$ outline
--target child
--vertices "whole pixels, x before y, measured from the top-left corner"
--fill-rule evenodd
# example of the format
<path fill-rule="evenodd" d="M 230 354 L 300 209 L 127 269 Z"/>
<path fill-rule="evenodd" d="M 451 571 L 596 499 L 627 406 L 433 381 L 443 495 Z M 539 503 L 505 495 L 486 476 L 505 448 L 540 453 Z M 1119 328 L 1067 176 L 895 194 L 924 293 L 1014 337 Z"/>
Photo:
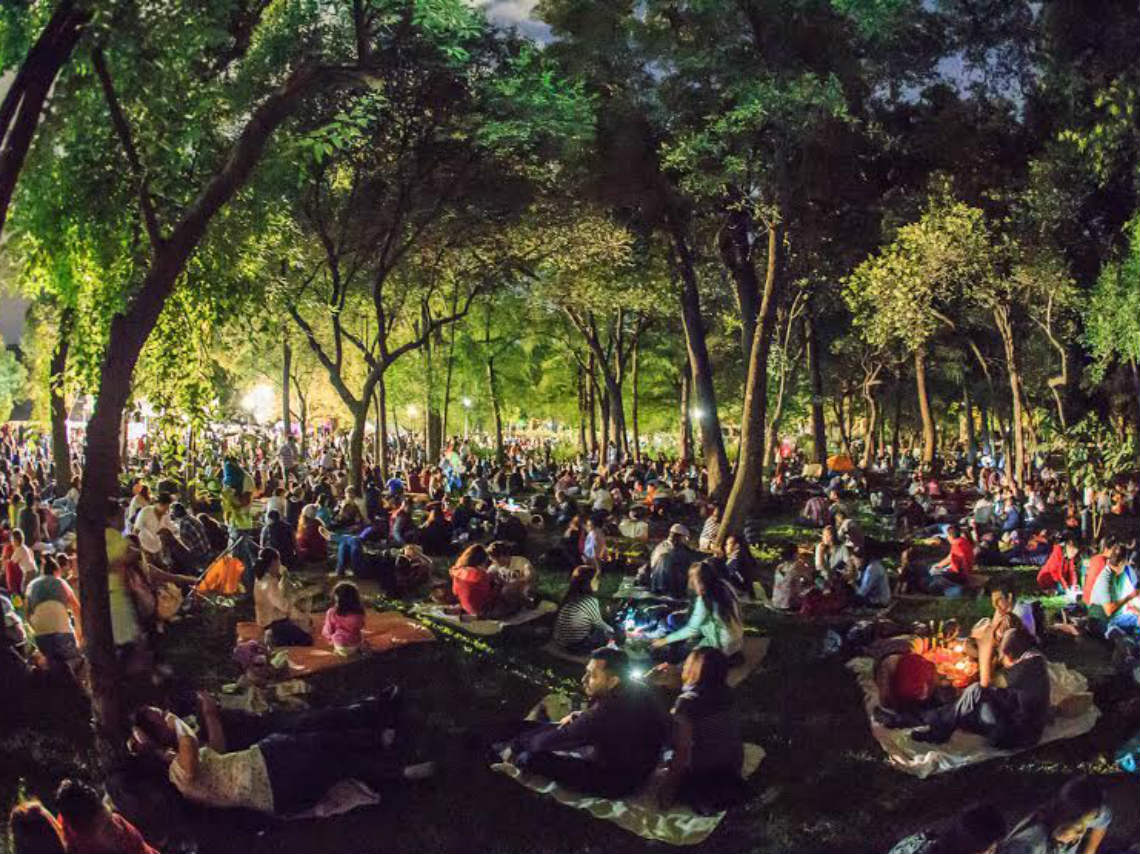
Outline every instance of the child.
<path fill-rule="evenodd" d="M 323 636 L 331 642 L 336 653 L 345 656 L 350 656 L 359 652 L 362 646 L 362 632 L 365 614 L 358 587 L 350 582 L 340 582 L 333 588 L 335 604 L 326 611 Z"/>

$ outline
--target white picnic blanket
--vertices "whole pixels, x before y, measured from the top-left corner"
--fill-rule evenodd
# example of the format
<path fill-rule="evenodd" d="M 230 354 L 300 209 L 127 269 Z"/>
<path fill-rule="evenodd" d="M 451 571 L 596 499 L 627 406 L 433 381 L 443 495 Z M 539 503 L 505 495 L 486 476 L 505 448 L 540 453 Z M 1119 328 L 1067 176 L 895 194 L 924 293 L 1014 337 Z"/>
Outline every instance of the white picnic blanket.
<path fill-rule="evenodd" d="M 874 661 L 867 656 L 848 661 L 847 667 L 854 672 L 864 695 L 864 702 L 873 735 L 887 753 L 892 765 L 907 773 L 921 778 L 957 768 L 1020 752 L 1016 750 L 1002 750 L 989 746 L 982 736 L 957 730 L 948 742 L 939 746 L 915 742 L 910 736 L 911 729 L 890 729 L 877 723 L 871 713 L 879 704 L 879 694 L 873 675 Z M 1045 729 L 1039 744 L 1076 737 L 1091 730 L 1100 714 L 1089 693 L 1087 679 L 1081 674 L 1057 662 L 1048 662 L 1053 718 Z M 1065 701 L 1084 709 L 1078 715 L 1066 716 L 1058 707 Z M 1087 703 L 1074 703 L 1069 699 L 1087 694 Z"/>
<path fill-rule="evenodd" d="M 557 603 L 542 599 L 535 607 L 522 610 L 504 619 L 473 619 L 469 617 L 447 612 L 447 606 L 430 603 L 421 603 L 414 606 L 412 610 L 418 615 L 447 622 L 468 633 L 480 636 L 490 636 L 500 634 L 505 627 L 520 625 L 540 618 L 557 610 Z"/>
<path fill-rule="evenodd" d="M 491 766 L 493 770 L 506 775 L 533 791 L 552 797 L 561 803 L 590 813 L 593 817 L 613 822 L 624 829 L 646 839 L 677 845 L 695 845 L 705 840 L 716 828 L 725 815 L 724 811 L 711 815 L 699 815 L 686 806 L 676 805 L 664 811 L 657 804 L 657 793 L 664 778 L 664 769 L 659 767 L 642 790 L 628 798 L 617 800 L 585 795 L 572 791 L 546 778 L 523 771 L 508 762 L 500 762 Z M 745 779 L 753 775 L 763 760 L 765 752 L 761 746 L 745 742 L 742 772 Z"/>
<path fill-rule="evenodd" d="M 378 805 L 381 799 L 379 794 L 360 780 L 350 778 L 336 783 L 328 790 L 319 802 L 305 811 L 287 816 L 287 820 L 321 819 L 340 815 L 362 807 Z"/>

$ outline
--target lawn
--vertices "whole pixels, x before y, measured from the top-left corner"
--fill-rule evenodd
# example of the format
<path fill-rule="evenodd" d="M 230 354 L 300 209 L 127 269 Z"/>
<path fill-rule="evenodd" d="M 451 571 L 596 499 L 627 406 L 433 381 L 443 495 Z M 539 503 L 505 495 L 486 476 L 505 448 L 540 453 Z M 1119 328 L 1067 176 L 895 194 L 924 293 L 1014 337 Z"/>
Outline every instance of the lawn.
<path fill-rule="evenodd" d="M 1012 818 L 1049 795 L 1069 776 L 1082 771 L 1105 775 L 1119 814 L 1110 841 L 1136 838 L 1140 784 L 1113 772 L 1110 760 L 1115 748 L 1140 727 L 1140 703 L 1135 686 L 1113 676 L 1106 647 L 1091 639 L 1050 638 L 1047 654 L 1080 670 L 1091 679 L 1103 717 L 1089 735 L 923 781 L 893 770 L 870 733 L 855 681 L 837 658 L 822 654 L 826 627 L 753 607 L 746 611 L 747 623 L 773 640 L 762 668 L 737 689 L 746 739 L 762 744 L 768 755 L 752 782 L 749 802 L 731 812 L 699 851 L 883 852 L 900 837 L 985 796 L 995 799 Z M 316 677 L 314 702 L 329 703 L 361 696 L 380 685 L 395 681 L 407 692 L 410 727 L 409 755 L 439 760 L 442 770 L 433 782 L 387 793 L 379 807 L 320 822 L 273 823 L 248 816 L 217 813 L 193 818 L 190 828 L 202 852 L 431 851 L 659 851 L 665 848 L 528 791 L 490 770 L 466 745 L 465 734 L 484 723 L 521 714 L 550 689 L 575 690 L 579 668 L 547 657 L 539 649 L 550 629 L 548 623 L 518 627 L 494 638 L 473 640 L 461 632 L 440 630 L 438 643 L 409 647 Z M 45 796 L 59 776 L 84 767 L 84 746 L 53 720 L 38 733 L 24 731 L 6 735 L 0 746 L 5 801 L 15 797 L 19 777 L 27 790 Z M 216 689 L 237 674 L 228 660 L 234 623 L 244 612 L 241 608 L 210 610 L 175 625 L 166 641 L 165 657 L 181 680 Z M 955 618 L 965 624 L 989 612 L 985 600 L 901 602 L 891 616 L 904 621 Z M 780 519 L 771 526 L 772 540 L 804 539 L 811 534 Z M 564 577 L 544 573 L 540 589 L 556 598 L 565 584 Z M 615 577 L 604 579 L 604 595 L 616 588 Z"/>

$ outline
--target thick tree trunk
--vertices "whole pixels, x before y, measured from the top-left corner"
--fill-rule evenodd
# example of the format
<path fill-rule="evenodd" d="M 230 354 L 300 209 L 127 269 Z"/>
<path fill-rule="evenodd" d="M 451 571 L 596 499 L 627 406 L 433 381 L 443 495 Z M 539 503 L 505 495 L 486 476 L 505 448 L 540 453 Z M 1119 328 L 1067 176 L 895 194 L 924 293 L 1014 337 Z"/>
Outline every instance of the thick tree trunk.
<path fill-rule="evenodd" d="M 901 401 L 902 397 L 900 385 L 901 385 L 901 376 L 896 376 L 893 386 L 894 395 L 894 405 L 891 444 L 891 467 L 893 471 L 898 465 L 900 447 Z"/>
<path fill-rule="evenodd" d="M 63 0 L 56 7 L 51 17 L 14 78 L 0 107 L 0 202 L 0 234 L 3 229 L 10 203 L 41 117 L 49 93 L 59 72 L 68 61 L 75 46 L 83 34 L 90 19 L 89 13 L 69 0 Z"/>
<path fill-rule="evenodd" d="M 994 310 L 995 323 L 1002 338 L 1005 350 L 1007 370 L 1011 396 L 1012 412 L 1011 423 L 1013 442 L 1013 475 L 1015 483 L 1020 487 L 1024 487 L 1025 471 L 1025 442 L 1020 371 L 1018 365 L 1012 326 L 1007 311 L 999 307 Z"/>
<path fill-rule="evenodd" d="M 58 486 L 57 493 L 65 492 L 71 480 L 70 450 L 67 431 L 68 409 L 65 393 L 64 380 L 74 322 L 74 310 L 70 308 L 62 308 L 60 315 L 57 341 L 51 360 L 49 386 L 52 451 L 55 479 Z"/>
<path fill-rule="evenodd" d="M 928 464 L 933 463 L 936 447 L 936 429 L 930 406 L 926 377 L 925 363 L 926 353 L 925 347 L 919 347 L 914 354 L 914 360 L 916 387 L 916 391 L 922 424 L 923 440 L 922 462 Z"/>
<path fill-rule="evenodd" d="M 586 379 L 588 399 L 589 431 L 591 453 L 597 453 L 599 449 L 598 443 L 597 422 L 597 386 L 595 372 L 594 354 L 590 352 Z"/>
<path fill-rule="evenodd" d="M 968 379 L 963 385 L 963 403 L 965 416 L 967 448 L 966 453 L 968 464 L 972 472 L 977 456 L 976 431 L 975 432 L 973 405 Z"/>
<path fill-rule="evenodd" d="M 434 465 L 439 461 L 442 451 L 442 418 L 438 409 L 433 408 L 428 410 L 426 417 L 425 426 L 427 433 L 426 447 L 427 451 L 427 460 L 430 465 Z"/>
<path fill-rule="evenodd" d="M 711 364 L 708 352 L 695 267 L 690 249 L 679 228 L 673 223 L 673 240 L 681 282 L 680 297 L 682 318 L 692 376 L 692 394 L 696 408 L 701 411 L 698 417 L 703 457 L 708 474 L 708 490 L 710 499 L 719 503 L 729 486 L 729 467 L 720 424 Z M 763 420 L 761 421 L 756 441 L 762 447 Z"/>
<path fill-rule="evenodd" d="M 288 437 L 291 433 L 290 383 L 292 360 L 292 350 L 288 340 L 283 340 L 282 399 L 282 419 L 284 436 Z"/>
<path fill-rule="evenodd" d="M 363 495 L 363 453 L 366 425 L 371 395 L 367 395 L 357 406 L 350 409 L 353 421 L 349 439 L 349 467 L 350 483 L 355 489 L 358 495 Z"/>
<path fill-rule="evenodd" d="M 586 428 L 587 415 L 586 411 L 587 403 L 587 398 L 585 386 L 584 371 L 580 363 L 577 370 L 577 389 L 579 418 L 578 423 L 578 438 L 579 450 L 582 456 L 586 456 L 590 450 L 587 443 Z"/>
<path fill-rule="evenodd" d="M 876 450 L 876 440 L 879 415 L 877 398 L 874 393 L 873 386 L 869 383 L 864 383 L 863 394 L 867 409 L 865 428 L 864 448 L 861 462 L 861 466 L 864 470 L 868 470 L 874 461 Z"/>
<path fill-rule="evenodd" d="M 764 457 L 767 393 L 767 373 L 769 353 L 775 320 L 775 309 L 782 284 L 783 264 L 782 256 L 783 238 L 782 227 L 774 223 L 768 226 L 768 252 L 766 277 L 755 339 L 751 347 L 743 408 L 739 463 L 725 509 L 717 541 L 719 546 L 723 544 L 728 535 L 740 532 L 761 491 L 765 461 Z"/>
<path fill-rule="evenodd" d="M 602 430 L 601 437 L 602 459 L 603 461 L 607 459 L 611 437 L 610 430 L 611 423 L 610 414 L 610 397 L 607 389 L 602 388 L 599 394 L 601 406 L 602 420 Z"/>
<path fill-rule="evenodd" d="M 496 460 L 500 465 L 505 459 L 505 452 L 503 438 L 503 431 L 500 401 L 497 386 L 497 379 L 494 366 L 494 358 L 490 356 L 486 360 L 486 368 L 489 396 L 491 402 L 495 435 L 495 452 Z"/>
<path fill-rule="evenodd" d="M 815 464 L 825 465 L 827 459 L 826 432 L 821 362 L 818 339 L 810 304 L 804 318 L 804 331 L 810 377 L 811 395 L 810 422 L 813 441 L 813 450 L 812 459 Z"/>

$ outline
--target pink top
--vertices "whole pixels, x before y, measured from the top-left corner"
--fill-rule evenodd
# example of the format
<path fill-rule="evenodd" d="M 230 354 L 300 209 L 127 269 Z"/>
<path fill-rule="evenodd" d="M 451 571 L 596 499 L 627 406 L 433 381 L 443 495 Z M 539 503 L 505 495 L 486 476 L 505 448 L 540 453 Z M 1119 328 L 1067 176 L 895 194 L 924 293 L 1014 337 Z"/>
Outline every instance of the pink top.
<path fill-rule="evenodd" d="M 327 610 L 323 630 L 323 636 L 331 642 L 334 646 L 344 648 L 352 648 L 359 647 L 362 642 L 362 629 L 364 625 L 364 614 L 356 614 L 338 615 L 334 605 Z"/>

